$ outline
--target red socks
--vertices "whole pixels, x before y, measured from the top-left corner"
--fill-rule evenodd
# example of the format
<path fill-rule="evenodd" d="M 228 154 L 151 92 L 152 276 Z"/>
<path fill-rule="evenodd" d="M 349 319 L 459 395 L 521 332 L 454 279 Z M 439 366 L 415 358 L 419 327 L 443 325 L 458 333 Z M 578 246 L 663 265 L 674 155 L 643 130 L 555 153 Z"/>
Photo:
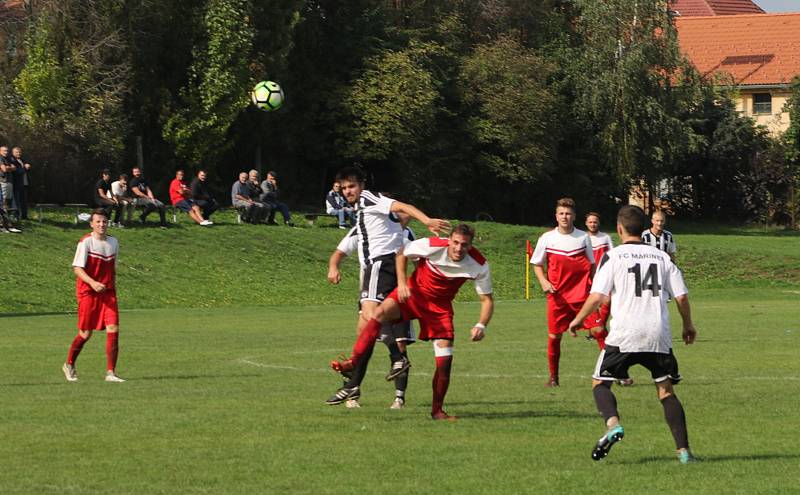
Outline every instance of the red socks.
<path fill-rule="evenodd" d="M 107 364 L 107 370 L 111 371 L 115 370 L 117 361 L 118 353 L 118 332 L 107 332 L 106 350 Z"/>
<path fill-rule="evenodd" d="M 67 360 L 67 364 L 74 365 L 75 362 L 85 343 L 88 339 L 83 339 L 79 333 L 73 341 L 69 349 Z"/>
<path fill-rule="evenodd" d="M 443 402 L 449 386 L 452 360 L 452 356 L 436 356 L 436 370 L 433 377 L 432 384 L 433 391 L 432 410 L 432 415 L 439 413 L 443 413 Z"/>
<path fill-rule="evenodd" d="M 548 337 L 548 347 L 547 352 L 550 375 L 551 379 L 557 379 L 559 371 L 560 349 L 560 345 L 561 339 Z"/>
<path fill-rule="evenodd" d="M 354 365 L 355 365 L 362 356 L 370 349 L 374 348 L 375 342 L 379 335 L 382 324 L 373 318 L 369 320 L 369 321 L 361 331 L 353 348 L 351 359 Z"/>

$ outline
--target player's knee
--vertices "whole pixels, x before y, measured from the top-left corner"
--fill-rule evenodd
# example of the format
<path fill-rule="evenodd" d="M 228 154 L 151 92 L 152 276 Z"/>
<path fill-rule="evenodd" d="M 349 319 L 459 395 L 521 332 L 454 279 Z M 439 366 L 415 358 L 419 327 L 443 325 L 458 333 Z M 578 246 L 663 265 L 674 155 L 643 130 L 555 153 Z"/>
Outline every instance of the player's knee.
<path fill-rule="evenodd" d="M 443 339 L 438 339 L 433 341 L 433 345 L 434 353 L 435 357 L 444 357 L 453 356 L 454 348 L 451 341 Z"/>

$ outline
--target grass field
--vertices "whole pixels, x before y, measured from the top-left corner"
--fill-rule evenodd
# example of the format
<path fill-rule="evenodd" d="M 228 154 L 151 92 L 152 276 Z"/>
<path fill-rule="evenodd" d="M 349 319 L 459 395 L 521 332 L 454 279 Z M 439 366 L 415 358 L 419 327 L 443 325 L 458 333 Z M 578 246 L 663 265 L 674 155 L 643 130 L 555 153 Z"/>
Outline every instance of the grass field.
<path fill-rule="evenodd" d="M 800 459 L 795 411 L 800 388 L 797 366 L 800 350 L 800 247 L 797 236 L 738 229 L 676 230 L 680 261 L 690 287 L 699 340 L 695 346 L 674 345 L 685 380 L 676 390 L 686 407 L 691 445 L 703 463 L 681 467 L 674 458 L 672 440 L 645 369 L 634 369 L 635 387 L 616 390 L 627 437 L 600 463 L 588 455 L 604 427 L 594 408 L 588 379 L 597 353 L 596 345 L 581 338 L 564 340 L 560 389 L 547 390 L 543 298 L 522 302 L 521 252 L 525 237 L 534 239 L 544 228 L 479 223 L 479 245 L 491 261 L 499 304 L 485 342 L 467 343 L 465 328 L 474 323 L 479 308 L 468 284 L 457 306 L 457 338 L 453 377 L 445 408 L 462 419 L 454 425 L 429 421 L 432 352 L 428 344 L 416 343 L 409 352 L 413 363 L 407 408 L 390 412 L 392 386 L 382 380 L 389 363 L 382 348 L 377 350 L 358 411 L 322 404 L 341 384 L 325 364 L 351 346 L 353 335 L 356 266 L 349 261 L 340 288 L 325 282 L 326 259 L 342 232 L 328 227 L 273 228 L 238 225 L 224 214 L 211 230 L 183 223 L 173 229 L 133 228 L 118 233 L 122 248 L 118 270 L 122 311 L 119 372 L 128 383 L 103 383 L 105 335 L 97 334 L 78 359 L 79 383 L 66 383 L 59 369 L 75 331 L 73 280 L 69 267 L 76 241 L 87 228 L 70 226 L 67 218 L 50 217 L 18 236 L 0 235 L 0 246 L 23 264 L 6 263 L 0 270 L 3 371 L 0 375 L 0 494 L 351 493 L 668 493 L 798 493 L 795 471 Z"/>
<path fill-rule="evenodd" d="M 800 324 L 797 293 L 785 293 L 762 299 L 758 290 L 701 292 L 694 299 L 700 342 L 690 347 L 676 345 L 685 381 L 676 389 L 686 408 L 692 447 L 705 462 L 683 467 L 674 460 L 672 440 L 644 369 L 634 370 L 637 386 L 616 390 L 627 437 L 600 463 L 588 456 L 603 427 L 594 409 L 588 382 L 597 347 L 581 338 L 564 341 L 562 387 L 553 391 L 542 388 L 546 372 L 542 303 L 500 301 L 488 340 L 477 344 L 458 339 L 447 410 L 462 417 L 455 425 L 429 421 L 432 351 L 422 342 L 411 347 L 412 371 L 407 409 L 388 411 L 393 388 L 382 379 L 388 365 L 383 349 L 377 350 L 359 410 L 325 406 L 323 402 L 340 384 L 325 363 L 351 343 L 351 306 L 193 310 L 173 309 L 123 312 L 119 373 L 130 380 L 122 385 L 102 382 L 104 334 L 88 343 L 78 362 L 79 383 L 65 383 L 59 369 L 73 334 L 73 316 L 3 317 L 2 416 L 0 494 L 104 493 L 383 493 L 394 490 L 410 493 L 593 493 L 601 489 L 616 493 L 797 493 L 795 470 L 800 458 L 795 417 L 800 384 L 797 373 Z M 459 329 L 473 323 L 479 305 L 463 302 L 457 306 Z"/>

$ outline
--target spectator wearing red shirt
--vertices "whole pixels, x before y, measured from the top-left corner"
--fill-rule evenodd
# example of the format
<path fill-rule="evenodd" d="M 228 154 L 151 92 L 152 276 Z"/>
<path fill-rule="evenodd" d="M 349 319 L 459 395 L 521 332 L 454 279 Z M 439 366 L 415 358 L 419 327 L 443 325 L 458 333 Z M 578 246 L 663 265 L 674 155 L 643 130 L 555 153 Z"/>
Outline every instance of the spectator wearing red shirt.
<path fill-rule="evenodd" d="M 184 179 L 184 171 L 180 169 L 176 171 L 175 179 L 172 180 L 169 187 L 169 194 L 172 205 L 177 208 L 185 212 L 198 224 L 204 226 L 208 226 L 214 223 L 204 219 L 200 208 L 191 198 L 191 191 Z"/>

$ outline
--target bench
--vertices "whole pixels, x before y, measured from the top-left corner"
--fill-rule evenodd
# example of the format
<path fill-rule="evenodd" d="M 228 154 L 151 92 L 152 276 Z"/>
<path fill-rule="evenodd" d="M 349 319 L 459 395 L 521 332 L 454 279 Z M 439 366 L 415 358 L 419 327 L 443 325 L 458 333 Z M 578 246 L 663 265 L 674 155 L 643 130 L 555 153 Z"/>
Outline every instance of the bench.
<path fill-rule="evenodd" d="M 315 223 L 318 218 L 323 217 L 331 217 L 333 216 L 326 213 L 308 213 L 310 214 L 305 214 L 304 217 L 309 226 L 314 226 Z"/>
<path fill-rule="evenodd" d="M 65 207 L 70 208 L 75 208 L 74 221 L 75 225 L 78 225 L 79 221 L 79 216 L 81 212 L 81 209 L 89 209 L 89 206 L 87 204 L 77 203 L 69 203 L 64 205 Z"/>
<path fill-rule="evenodd" d="M 43 215 L 43 211 L 46 209 L 51 210 L 60 208 L 60 205 L 54 204 L 41 203 L 34 206 L 37 212 L 37 219 L 40 224 L 42 221 Z"/>

